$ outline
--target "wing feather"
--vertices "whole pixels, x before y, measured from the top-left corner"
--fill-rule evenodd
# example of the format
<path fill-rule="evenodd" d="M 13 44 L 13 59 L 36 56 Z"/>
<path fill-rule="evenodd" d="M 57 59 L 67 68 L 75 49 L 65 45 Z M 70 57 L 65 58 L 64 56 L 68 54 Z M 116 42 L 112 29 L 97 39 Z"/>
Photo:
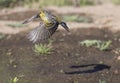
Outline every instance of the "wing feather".
<path fill-rule="evenodd" d="M 28 34 L 28 39 L 34 43 L 38 41 L 46 40 L 47 39 L 51 37 L 56 30 L 58 26 L 58 23 L 55 23 L 54 26 L 48 27 L 46 28 L 45 24 L 43 23 L 42 23 L 38 26 Z"/>
<path fill-rule="evenodd" d="M 40 17 L 39 16 L 39 14 L 35 14 L 37 15 L 34 15 L 31 17 L 23 21 L 22 24 L 25 24 L 30 22 L 36 18 Z"/>

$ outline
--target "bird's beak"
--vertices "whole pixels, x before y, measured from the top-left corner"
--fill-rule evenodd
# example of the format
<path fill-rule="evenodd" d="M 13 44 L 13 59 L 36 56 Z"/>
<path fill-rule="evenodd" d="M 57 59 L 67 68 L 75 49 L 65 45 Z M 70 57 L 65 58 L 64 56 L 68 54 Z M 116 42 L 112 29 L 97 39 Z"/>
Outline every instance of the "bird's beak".
<path fill-rule="evenodd" d="M 39 14 L 37 14 L 29 18 L 22 22 L 22 24 L 25 24 L 30 22 L 39 17 Z"/>
<path fill-rule="evenodd" d="M 69 28 L 65 22 L 61 22 L 60 25 L 69 32 L 70 32 Z"/>

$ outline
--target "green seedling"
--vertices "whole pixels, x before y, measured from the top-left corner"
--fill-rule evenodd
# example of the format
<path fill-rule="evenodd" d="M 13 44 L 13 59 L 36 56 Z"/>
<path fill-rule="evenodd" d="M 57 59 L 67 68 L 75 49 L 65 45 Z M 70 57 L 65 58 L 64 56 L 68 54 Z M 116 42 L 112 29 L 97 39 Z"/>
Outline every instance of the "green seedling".
<path fill-rule="evenodd" d="M 90 47 L 94 45 L 100 46 L 98 45 L 102 42 L 99 40 L 85 40 L 79 43 L 82 45 L 85 45 L 86 47 Z"/>
<path fill-rule="evenodd" d="M 46 45 L 40 44 L 35 44 L 34 49 L 35 52 L 39 54 L 50 54 L 52 49 L 50 45 L 51 44 Z"/>
<path fill-rule="evenodd" d="M 78 15 L 74 15 L 70 16 L 71 15 L 66 15 L 62 17 L 64 18 L 63 19 L 67 21 L 76 21 L 77 18 L 78 20 Z"/>
<path fill-rule="evenodd" d="M 35 45 L 34 49 L 35 47 L 34 51 L 39 54 L 50 54 L 51 48 L 46 45 L 40 44 L 35 44 Z"/>
<path fill-rule="evenodd" d="M 82 16 L 74 15 L 70 16 L 72 15 L 67 15 L 63 16 L 63 19 L 66 21 L 74 22 L 72 21 L 77 22 L 89 23 L 92 22 L 92 19 L 86 16 Z"/>
<path fill-rule="evenodd" d="M 102 51 L 104 51 L 108 49 L 112 42 L 111 40 L 107 41 L 95 40 L 85 40 L 79 43 L 82 45 L 85 45 L 87 47 L 95 46 L 97 48 Z"/>
<path fill-rule="evenodd" d="M 23 23 L 14 23 L 12 24 L 7 24 L 7 26 L 14 28 L 19 28 L 27 26 L 22 24 Z"/>
<path fill-rule="evenodd" d="M 8 82 L 10 83 L 17 83 L 19 79 L 17 78 L 19 77 L 15 77 Z"/>
<path fill-rule="evenodd" d="M 109 40 L 110 41 L 103 41 L 99 47 L 98 48 L 103 51 L 107 50 L 111 44 L 113 42 Z"/>

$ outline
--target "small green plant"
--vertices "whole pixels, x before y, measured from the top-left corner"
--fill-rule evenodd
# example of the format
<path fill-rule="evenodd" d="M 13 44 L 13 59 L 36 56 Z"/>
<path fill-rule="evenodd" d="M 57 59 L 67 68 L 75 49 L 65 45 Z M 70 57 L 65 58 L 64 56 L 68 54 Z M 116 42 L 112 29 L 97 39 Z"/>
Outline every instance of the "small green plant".
<path fill-rule="evenodd" d="M 10 83 L 17 83 L 19 79 L 17 78 L 19 77 L 15 77 L 8 82 Z"/>
<path fill-rule="evenodd" d="M 63 19 L 66 21 L 69 21 L 74 22 L 72 21 L 77 22 L 90 23 L 92 22 L 92 19 L 86 16 L 82 16 L 74 15 L 70 16 L 72 15 L 66 15 L 62 17 L 64 18 Z"/>
<path fill-rule="evenodd" d="M 34 51 L 39 54 L 50 54 L 51 48 L 46 45 L 40 44 L 35 44 L 35 48 Z"/>
<path fill-rule="evenodd" d="M 86 45 L 84 46 L 88 47 L 92 46 L 96 44 L 96 45 L 100 45 L 98 44 L 102 41 L 98 40 L 85 40 L 79 43 L 82 45 Z"/>
<path fill-rule="evenodd" d="M 113 41 L 108 40 L 110 41 L 104 41 L 101 43 L 102 44 L 97 47 L 98 48 L 103 51 L 107 50 L 112 42 Z"/>
<path fill-rule="evenodd" d="M 39 54 L 50 54 L 52 49 L 51 47 L 51 43 L 47 44 L 49 45 L 39 44 L 35 44 L 34 49 L 35 52 Z"/>
<path fill-rule="evenodd" d="M 14 28 L 19 28 L 27 26 L 20 23 L 14 23 L 12 24 L 7 24 L 7 26 Z"/>
<path fill-rule="evenodd" d="M 85 40 L 79 43 L 82 45 L 85 45 L 87 47 L 95 46 L 97 48 L 102 51 L 104 51 L 108 49 L 112 42 L 111 40 L 107 41 L 95 40 Z"/>
<path fill-rule="evenodd" d="M 106 83 L 106 81 L 104 80 L 99 80 L 99 83 Z"/>

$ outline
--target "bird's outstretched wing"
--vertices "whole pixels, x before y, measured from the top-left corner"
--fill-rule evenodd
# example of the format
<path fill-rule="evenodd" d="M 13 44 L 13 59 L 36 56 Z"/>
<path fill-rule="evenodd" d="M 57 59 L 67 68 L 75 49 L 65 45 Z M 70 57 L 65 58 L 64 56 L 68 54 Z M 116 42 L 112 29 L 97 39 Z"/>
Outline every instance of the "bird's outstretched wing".
<path fill-rule="evenodd" d="M 31 17 L 23 21 L 22 24 L 25 24 L 30 22 L 34 20 L 34 19 L 39 17 L 39 14 L 35 14 L 37 15 L 34 15 Z"/>
<path fill-rule="evenodd" d="M 42 21 L 39 26 L 38 26 L 28 34 L 28 39 L 34 43 L 38 41 L 46 40 L 47 39 L 51 37 L 52 35 L 56 30 L 59 24 L 57 23 L 53 24 L 55 25 L 51 27 L 47 27 L 46 29 L 46 26 Z"/>

